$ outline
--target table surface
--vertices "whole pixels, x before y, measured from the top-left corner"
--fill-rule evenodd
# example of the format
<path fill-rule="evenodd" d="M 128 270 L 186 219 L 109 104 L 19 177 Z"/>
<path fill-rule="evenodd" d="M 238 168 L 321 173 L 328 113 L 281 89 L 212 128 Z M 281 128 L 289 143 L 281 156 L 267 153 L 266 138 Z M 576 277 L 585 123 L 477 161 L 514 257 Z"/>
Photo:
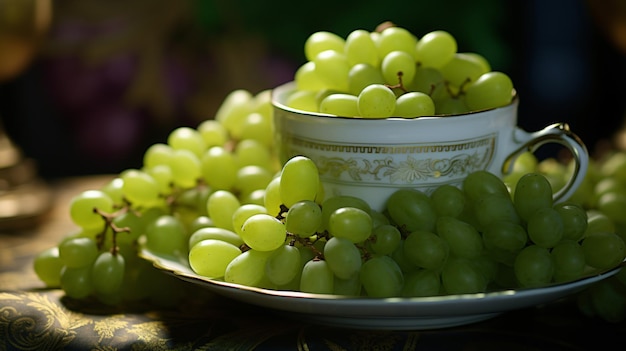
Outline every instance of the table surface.
<path fill-rule="evenodd" d="M 79 350 L 83 349 L 104 350 L 226 350 L 450 350 L 579 350 L 596 349 L 622 342 L 626 331 L 626 322 L 609 323 L 584 316 L 578 309 L 572 297 L 545 305 L 505 313 L 485 321 L 464 326 L 420 331 L 356 330 L 317 325 L 275 314 L 270 310 L 242 303 L 207 292 L 198 299 L 186 300 L 178 306 L 159 307 L 143 303 L 124 308 L 105 306 L 88 301 L 69 300 L 60 289 L 48 289 L 39 281 L 32 268 L 33 257 L 38 253 L 55 245 L 74 228 L 69 218 L 68 208 L 71 197 L 83 190 L 100 188 L 112 176 L 103 175 L 56 180 L 49 184 L 53 201 L 48 212 L 32 227 L 14 231 L 0 230 L 0 350 Z"/>

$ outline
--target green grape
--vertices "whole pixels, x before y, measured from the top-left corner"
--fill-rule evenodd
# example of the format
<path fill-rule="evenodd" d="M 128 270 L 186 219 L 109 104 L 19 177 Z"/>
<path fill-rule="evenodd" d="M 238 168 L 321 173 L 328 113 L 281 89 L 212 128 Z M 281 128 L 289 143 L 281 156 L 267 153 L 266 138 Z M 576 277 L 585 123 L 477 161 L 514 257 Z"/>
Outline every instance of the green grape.
<path fill-rule="evenodd" d="M 462 258 L 453 258 L 451 257 L 444 266 L 441 272 L 441 282 L 447 294 L 463 294 L 484 292 L 486 290 L 487 282 L 484 276 L 475 266 L 470 263 L 470 260 Z"/>
<path fill-rule="evenodd" d="M 296 203 L 289 208 L 285 222 L 287 232 L 303 237 L 307 237 L 316 233 L 322 227 L 322 211 L 320 206 L 312 200 L 304 200 Z"/>
<path fill-rule="evenodd" d="M 437 215 L 440 216 L 459 217 L 465 208 L 466 199 L 462 190 L 455 186 L 447 184 L 444 184 L 436 188 L 430 196 L 432 200 L 432 204 Z"/>
<path fill-rule="evenodd" d="M 353 95 L 358 96 L 361 91 L 366 87 L 372 84 L 385 84 L 385 80 L 379 68 L 370 65 L 365 63 L 359 63 L 353 66 L 352 66 L 348 74 L 348 80 L 349 88 L 348 92 Z"/>
<path fill-rule="evenodd" d="M 581 243 L 587 265 L 600 270 L 614 268 L 623 261 L 626 256 L 626 246 L 624 242 L 617 234 L 609 232 L 595 232 L 585 237 Z"/>
<path fill-rule="evenodd" d="M 235 231 L 233 225 L 233 214 L 241 205 L 239 199 L 232 192 L 225 190 L 217 190 L 210 195 L 207 201 L 207 212 L 209 216 L 213 221 L 215 226 L 233 231 Z"/>
<path fill-rule="evenodd" d="M 480 256 L 483 251 L 483 243 L 482 238 L 478 231 L 471 225 L 453 217 L 442 216 L 437 218 L 436 227 L 437 234 L 447 242 L 451 254 L 463 258 L 474 258 Z"/>
<path fill-rule="evenodd" d="M 399 84 L 404 81 L 411 82 L 415 75 L 416 66 L 413 55 L 407 52 L 401 51 L 392 51 L 383 57 L 381 64 L 381 71 L 386 83 L 392 85 Z"/>
<path fill-rule="evenodd" d="M 373 228 L 375 228 L 382 225 L 387 225 L 391 224 L 388 217 L 383 213 L 375 210 L 370 210 L 369 213 L 372 219 Z"/>
<path fill-rule="evenodd" d="M 233 212 L 232 217 L 232 224 L 233 230 L 236 234 L 241 235 L 243 225 L 248 218 L 255 214 L 266 214 L 268 213 L 265 207 L 260 205 L 250 204 L 243 204 Z"/>
<path fill-rule="evenodd" d="M 206 144 L 202 136 L 199 131 L 193 128 L 187 127 L 178 127 L 171 131 L 167 138 L 167 144 L 171 146 L 175 150 L 180 150 L 182 149 L 191 151 L 195 156 L 199 158 L 204 152 L 206 148 Z"/>
<path fill-rule="evenodd" d="M 499 107 L 507 105 L 511 103 L 514 93 L 513 83 L 507 75 L 501 72 L 493 71 L 482 74 L 478 79 L 468 84 L 465 90 L 466 102 L 471 111 L 475 111 Z"/>
<path fill-rule="evenodd" d="M 415 48 L 417 44 L 417 39 L 411 32 L 404 28 L 393 26 L 385 29 L 381 32 L 376 42 L 379 57 L 383 58 L 389 53 L 393 51 L 402 51 L 413 54 L 415 52 Z"/>
<path fill-rule="evenodd" d="M 210 278 L 220 278 L 224 276 L 227 267 L 231 261 L 241 254 L 241 250 L 236 246 L 231 243 L 217 239 L 203 239 L 192 246 L 188 254 L 189 263 L 194 272 L 200 275 Z"/>
<path fill-rule="evenodd" d="M 305 56 L 308 61 L 313 61 L 316 56 L 320 53 L 327 50 L 333 50 L 339 52 L 344 52 L 345 40 L 336 34 L 331 32 L 325 31 L 319 31 L 310 35 L 306 40 L 304 44 L 304 48 Z"/>
<path fill-rule="evenodd" d="M 398 97 L 396 101 L 396 105 L 394 111 L 394 116 L 408 118 L 412 118 L 424 116 L 431 116 L 435 115 L 435 106 L 433 101 L 428 94 L 418 92 L 407 92 Z"/>
<path fill-rule="evenodd" d="M 440 294 L 441 284 L 440 274 L 436 271 L 432 270 L 423 269 L 405 274 L 405 279 L 401 295 L 404 297 L 421 297 L 436 296 Z"/>
<path fill-rule="evenodd" d="M 438 97 L 434 100 L 435 106 L 435 110 L 437 115 L 454 115 L 465 114 L 470 111 L 465 101 L 464 95 L 455 95 L 453 96 L 446 93 L 442 96 Z"/>
<path fill-rule="evenodd" d="M 564 229 L 564 225 L 560 215 L 555 209 L 551 207 L 540 208 L 535 211 L 528 220 L 527 227 L 528 236 L 532 242 L 541 247 L 547 248 L 551 248 L 560 242 L 563 237 Z"/>
<path fill-rule="evenodd" d="M 209 215 L 200 215 L 194 219 L 190 225 L 188 229 L 189 234 L 190 233 L 194 233 L 199 230 L 205 228 L 211 227 L 215 227 L 213 221 L 207 216 Z"/>
<path fill-rule="evenodd" d="M 372 233 L 372 219 L 368 213 L 358 208 L 352 207 L 344 207 L 336 210 L 330 215 L 328 226 L 328 230 L 331 235 L 335 237 L 345 238 L 353 243 L 360 243 L 368 239 Z"/>
<path fill-rule="evenodd" d="M 506 197 L 510 196 L 508 189 L 502 180 L 494 174 L 487 171 L 480 170 L 470 173 L 464 180 L 462 189 L 470 200 L 474 202 L 487 195 L 498 195 Z"/>
<path fill-rule="evenodd" d="M 405 240 L 401 240 L 398 245 L 394 251 L 390 256 L 396 263 L 400 267 L 402 272 L 413 272 L 419 270 L 420 268 L 410 260 L 404 252 Z"/>
<path fill-rule="evenodd" d="M 519 216 L 516 211 L 513 201 L 509 196 L 505 197 L 498 195 L 488 195 L 479 199 L 473 206 L 475 217 L 480 229 L 486 228 L 492 223 L 496 221 L 507 221 L 518 224 L 521 223 Z"/>
<path fill-rule="evenodd" d="M 431 231 L 435 231 L 436 213 L 432 201 L 429 196 L 417 190 L 411 189 L 401 189 L 394 192 L 387 200 L 386 207 L 389 215 L 393 222 L 401 227 L 408 232 L 419 230 Z"/>
<path fill-rule="evenodd" d="M 287 161 L 283 166 L 280 178 L 280 194 L 282 202 L 285 206 L 289 207 L 299 201 L 308 200 L 314 201 L 318 193 L 320 185 L 319 173 L 316 165 L 312 160 L 304 156 L 295 156 Z"/>
<path fill-rule="evenodd" d="M 580 278 L 583 274 L 585 267 L 585 256 L 582 248 L 580 244 L 572 240 L 563 240 L 556 245 L 551 251 L 551 255 L 554 263 L 554 280 L 557 282 L 562 282 L 571 281 Z"/>
<path fill-rule="evenodd" d="M 457 50 L 457 43 L 454 37 L 450 33 L 440 30 L 427 33 L 416 43 L 415 56 L 417 61 L 421 66 L 438 68 L 443 66 L 449 62 L 454 56 Z"/>
<path fill-rule="evenodd" d="M 392 90 L 384 85 L 380 84 L 371 84 L 363 89 L 358 96 L 357 104 L 359 112 L 359 116 L 367 118 L 384 118 L 391 117 L 394 113 L 396 101 L 396 97 Z"/>
<path fill-rule="evenodd" d="M 173 216 L 169 215 L 162 215 L 153 222 L 148 224 L 145 231 L 146 239 L 146 247 L 150 250 L 158 254 L 177 255 L 186 255 L 188 251 L 188 237 L 184 227 L 180 220 Z"/>
<path fill-rule="evenodd" d="M 626 216 L 624 216 L 624 208 L 626 208 L 626 195 L 618 193 L 606 193 L 598 198 L 596 205 L 597 209 L 604 214 L 615 223 L 626 223 Z"/>
<path fill-rule="evenodd" d="M 201 136 L 206 148 L 209 148 L 215 146 L 224 146 L 229 139 L 228 132 L 224 126 L 219 122 L 212 119 L 208 119 L 201 122 L 196 128 L 198 132 Z M 203 153 L 197 157 L 201 158 L 204 151 L 203 149 Z"/>
<path fill-rule="evenodd" d="M 174 150 L 171 146 L 166 144 L 160 143 L 155 143 L 149 147 L 145 152 L 143 158 L 143 165 L 145 169 L 150 169 L 158 165 L 165 165 L 169 164 L 169 161 L 172 156 Z"/>
<path fill-rule="evenodd" d="M 237 172 L 237 165 L 234 156 L 231 152 L 220 146 L 214 146 L 207 150 L 201 159 L 201 175 L 205 182 L 214 190 L 229 190 L 234 186 Z"/>
<path fill-rule="evenodd" d="M 395 251 L 399 244 L 402 239 L 401 234 L 398 228 L 392 225 L 388 224 L 382 224 L 374 227 L 371 237 L 371 247 L 374 252 L 381 255 L 390 255 Z"/>
<path fill-rule="evenodd" d="M 449 246 L 446 240 L 434 233 L 427 231 L 418 230 L 410 233 L 405 239 L 403 243 L 403 253 L 407 260 L 417 267 L 428 269 L 440 269 L 444 265 L 448 258 L 450 250 Z"/>
<path fill-rule="evenodd" d="M 195 186 L 200 178 L 202 177 L 202 166 L 200 160 L 196 154 L 189 150 L 183 149 L 175 150 L 171 158 L 169 164 L 172 174 L 172 180 L 174 184 L 182 188 L 187 188 Z"/>
<path fill-rule="evenodd" d="M 240 140 L 255 140 L 261 143 L 266 148 L 270 147 L 273 143 L 273 126 L 272 115 L 266 115 L 254 112 L 246 116 L 241 126 Z"/>
<path fill-rule="evenodd" d="M 513 266 L 516 278 L 520 287 L 529 288 L 545 286 L 551 282 L 554 274 L 554 262 L 549 250 L 543 247 L 535 245 L 529 245 L 522 250 L 517 256 Z"/>
<path fill-rule="evenodd" d="M 279 220 L 268 214 L 261 213 L 252 215 L 244 222 L 240 236 L 241 236 L 245 244 L 257 251 L 271 251 L 275 250 L 285 243 L 286 237 L 286 232 L 285 225 Z"/>
<path fill-rule="evenodd" d="M 211 239 L 222 241 L 233 245 L 239 248 L 243 243 L 243 241 L 239 235 L 234 232 L 227 229 L 210 226 L 211 227 L 206 227 L 200 228 L 194 231 L 189 238 L 188 247 L 192 248 L 198 243 L 204 240 Z"/>
<path fill-rule="evenodd" d="M 152 177 L 157 184 L 159 194 L 164 195 L 168 195 L 172 193 L 174 184 L 173 175 L 172 171 L 169 165 L 158 165 L 151 168 L 144 170 L 150 177 Z"/>
<path fill-rule="evenodd" d="M 240 194 L 245 195 L 260 189 L 265 189 L 273 178 L 273 174 L 265 168 L 255 165 L 242 166 L 237 172 L 234 188 L 238 190 Z"/>
<path fill-rule="evenodd" d="M 323 260 L 313 259 L 305 264 L 302 270 L 299 290 L 306 293 L 321 294 L 332 294 L 334 290 L 334 275 L 327 262 Z"/>
<path fill-rule="evenodd" d="M 357 97 L 354 95 L 342 93 L 336 93 L 328 96 L 322 100 L 319 106 L 319 112 L 322 113 L 339 116 L 350 117 L 358 116 L 359 112 L 357 104 Z"/>
<path fill-rule="evenodd" d="M 263 252 L 252 249 L 240 254 L 231 261 L 226 268 L 224 275 L 224 281 L 231 283 L 254 287 L 260 287 L 266 277 L 265 276 L 265 268 L 267 260 L 272 252 L 270 251 Z"/>
<path fill-rule="evenodd" d="M 239 168 L 252 165 L 261 167 L 273 173 L 276 172 L 273 158 L 270 149 L 257 140 L 251 139 L 245 139 L 239 141 L 235 147 L 234 151 L 234 155 L 236 159 L 236 163 Z"/>
<path fill-rule="evenodd" d="M 475 258 L 471 259 L 470 263 L 476 270 L 482 274 L 485 279 L 487 284 L 495 282 L 497 276 L 500 269 L 501 264 L 495 260 L 489 255 L 486 253 Z"/>
<path fill-rule="evenodd" d="M 144 206 L 149 207 L 156 203 L 159 198 L 159 186 L 155 179 L 153 178 L 147 173 L 141 170 L 129 169 L 120 174 L 120 176 L 124 183 L 122 189 L 125 198 L 135 206 L 140 207 Z"/>
<path fill-rule="evenodd" d="M 267 209 L 268 213 L 277 216 L 281 211 L 282 200 L 280 192 L 280 185 L 281 177 L 275 177 L 268 185 L 265 190 L 263 202 L 264 207 Z"/>
<path fill-rule="evenodd" d="M 488 72 L 492 70 L 491 66 L 488 60 L 483 56 L 477 53 L 473 52 L 466 52 L 462 54 L 467 57 L 471 60 L 477 64 L 482 68 L 482 72 Z"/>
<path fill-rule="evenodd" d="M 308 61 L 299 67 L 296 71 L 294 76 L 294 80 L 296 84 L 296 92 L 293 94 L 300 92 L 312 92 L 314 97 L 315 92 L 327 88 L 327 84 L 321 78 L 315 68 L 316 66 L 313 61 Z M 287 101 L 287 107 L 299 108 L 295 106 L 300 106 L 302 101 L 300 97 L 293 97 L 293 99 L 290 97 Z M 307 104 L 301 110 L 317 112 L 317 106 L 311 106 Z M 291 104 L 297 101 L 297 103 L 293 105 Z M 310 110 L 309 107 L 315 108 Z"/>
<path fill-rule="evenodd" d="M 602 176 L 607 177 L 611 177 L 616 179 L 622 182 L 626 181 L 626 153 L 622 151 L 616 151 L 606 156 L 606 157 L 599 166 L 599 172 Z"/>
<path fill-rule="evenodd" d="M 388 256 L 384 255 L 380 255 L 371 258 L 363 263 L 360 272 L 360 279 L 367 296 L 375 298 L 382 298 L 400 296 L 404 282 L 404 276 L 400 268 L 395 261 Z"/>
<path fill-rule="evenodd" d="M 372 212 L 370 205 L 362 199 L 357 197 L 345 195 L 336 196 L 330 197 L 322 202 L 321 209 L 322 207 L 322 229 L 327 230 L 328 228 L 329 220 L 332 213 L 341 208 L 346 207 L 351 207 L 360 209 L 369 214 L 373 213 Z"/>
<path fill-rule="evenodd" d="M 326 84 L 328 88 L 344 92 L 348 92 L 348 75 L 350 68 L 346 57 L 343 53 L 343 49 L 341 52 L 333 50 L 325 50 L 316 55 L 312 61 L 315 63 L 315 71 Z"/>
<path fill-rule="evenodd" d="M 91 277 L 92 266 L 76 268 L 70 268 L 65 266 L 61 269 L 60 276 L 60 286 L 67 296 L 76 299 L 82 299 L 91 295 L 93 291 L 92 276 Z M 93 277 L 96 279 L 101 279 L 97 277 Z"/>
<path fill-rule="evenodd" d="M 528 243 L 528 237 L 525 229 L 521 225 L 507 221 L 495 221 L 486 227 L 482 234 L 483 243 L 489 255 L 497 261 L 508 265 L 512 265 L 517 255 Z"/>
<path fill-rule="evenodd" d="M 267 259 L 265 266 L 265 274 L 271 282 L 277 285 L 286 285 L 297 277 L 302 268 L 301 261 L 301 255 L 299 251 L 296 247 L 289 245 L 283 245 L 271 253 L 271 254 Z"/>
<path fill-rule="evenodd" d="M 515 160 L 512 165 L 512 167 L 507 174 L 504 175 L 503 180 L 509 189 L 512 194 L 515 194 L 515 190 L 518 183 L 522 176 L 528 173 L 532 173 L 538 171 L 538 161 L 535 155 L 531 151 L 527 151 L 520 154 Z"/>
<path fill-rule="evenodd" d="M 549 208 L 553 206 L 553 194 L 551 186 L 546 177 L 538 173 L 528 173 L 520 178 L 515 188 L 514 199 L 515 208 L 522 220 L 528 221 L 537 210 L 544 208 Z"/>
<path fill-rule="evenodd" d="M 577 241 L 583 237 L 588 225 L 588 219 L 586 211 L 580 206 L 567 203 L 561 203 L 554 205 L 554 208 L 560 216 L 563 223 L 563 239 L 567 239 Z"/>
<path fill-rule="evenodd" d="M 360 278 L 358 274 L 348 279 L 341 279 L 335 276 L 333 283 L 333 294 L 337 295 L 346 296 L 360 296 L 362 288 Z"/>
<path fill-rule="evenodd" d="M 230 92 L 223 101 L 216 112 L 215 116 L 215 120 L 221 123 L 228 132 L 232 139 L 236 140 L 240 139 L 240 127 L 248 114 L 252 112 L 253 95 L 248 91 L 243 89 L 238 89 Z"/>
<path fill-rule="evenodd" d="M 91 274 L 94 292 L 105 295 L 117 293 L 121 289 L 124 276 L 125 266 L 125 258 L 120 254 L 114 254 L 108 251 L 106 251 L 99 255 L 93 264 Z"/>
<path fill-rule="evenodd" d="M 55 246 L 47 249 L 37 254 L 33 262 L 33 268 L 38 278 L 48 287 L 59 287 L 60 285 L 61 271 L 64 266 L 59 254 L 59 248 Z"/>
<path fill-rule="evenodd" d="M 333 272 L 335 276 L 341 279 L 349 279 L 358 274 L 361 268 L 361 255 L 359 249 L 355 246 L 353 242 L 347 239 L 338 237 L 331 237 L 324 246 L 324 257 L 329 267 Z"/>
<path fill-rule="evenodd" d="M 58 249 L 58 254 L 64 265 L 70 268 L 77 268 L 91 266 L 98 256 L 98 249 L 95 239 L 84 237 L 77 237 L 66 240 L 59 244 Z"/>
<path fill-rule="evenodd" d="M 105 213 L 111 213 L 113 210 L 113 201 L 105 192 L 98 190 L 88 190 L 80 193 L 72 198 L 69 210 L 71 220 L 77 225 L 86 229 L 102 229 L 105 223 L 105 222 L 101 215 L 93 211 L 96 209 Z"/>
<path fill-rule="evenodd" d="M 124 203 L 124 197 L 122 187 L 123 189 L 123 181 L 120 177 L 116 177 L 104 185 L 100 190 L 102 191 L 111 198 L 114 207 L 122 207 Z"/>
<path fill-rule="evenodd" d="M 303 89 L 294 91 L 289 95 L 285 101 L 285 105 L 291 108 L 298 110 L 312 112 L 316 113 L 319 112 L 319 104 L 317 100 L 317 90 L 305 90 Z M 324 89 L 324 87 L 320 87 L 320 89 Z"/>
<path fill-rule="evenodd" d="M 483 64 L 475 56 L 464 53 L 455 53 L 452 59 L 450 59 L 447 63 L 440 67 L 440 70 L 445 79 L 452 85 L 459 88 L 470 82 L 476 81 L 482 74 L 487 73 Z"/>
<path fill-rule="evenodd" d="M 367 64 L 373 67 L 378 67 L 380 60 L 375 42 L 372 39 L 368 31 L 362 29 L 358 29 L 353 31 L 346 37 L 345 41 L 344 52 L 350 65 L 354 66 L 358 64 Z"/>
<path fill-rule="evenodd" d="M 440 96 L 442 92 L 445 92 L 445 80 L 440 71 L 434 68 L 430 67 L 417 66 L 415 72 L 414 76 L 412 81 L 403 80 L 405 87 L 409 91 L 414 91 L 421 92 L 430 96 L 434 99 L 436 99 Z"/>

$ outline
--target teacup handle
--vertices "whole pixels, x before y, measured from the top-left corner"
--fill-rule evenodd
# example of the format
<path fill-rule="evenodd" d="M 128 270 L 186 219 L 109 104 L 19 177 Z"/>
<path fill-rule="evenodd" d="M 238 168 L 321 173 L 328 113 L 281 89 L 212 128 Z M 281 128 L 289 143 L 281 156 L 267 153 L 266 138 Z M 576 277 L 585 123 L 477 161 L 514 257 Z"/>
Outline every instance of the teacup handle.
<path fill-rule="evenodd" d="M 538 131 L 530 133 L 516 127 L 513 137 L 513 142 L 519 147 L 505 159 L 502 168 L 502 173 L 506 174 L 511 172 L 515 160 L 519 155 L 527 151 L 533 152 L 543 145 L 549 143 L 555 143 L 560 144 L 568 148 L 572 154 L 575 168 L 572 175 L 563 188 L 557 191 L 553 196 L 555 203 L 567 199 L 573 194 L 583 181 L 586 174 L 589 163 L 589 155 L 586 147 L 579 137 L 571 131 L 567 123 L 556 123 Z"/>

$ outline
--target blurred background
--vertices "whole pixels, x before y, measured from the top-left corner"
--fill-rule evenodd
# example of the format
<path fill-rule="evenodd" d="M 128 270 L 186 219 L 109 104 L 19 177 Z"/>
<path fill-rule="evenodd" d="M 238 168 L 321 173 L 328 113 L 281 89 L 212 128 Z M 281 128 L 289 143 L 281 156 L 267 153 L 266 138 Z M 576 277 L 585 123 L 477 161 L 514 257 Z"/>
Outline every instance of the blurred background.
<path fill-rule="evenodd" d="M 118 173 L 122 170 L 141 166 L 141 158 L 148 145 L 164 141 L 171 130 L 179 126 L 196 126 L 203 120 L 212 118 L 225 96 L 234 89 L 245 89 L 257 93 L 291 80 L 298 66 L 305 62 L 303 47 L 307 37 L 315 31 L 328 30 L 345 37 L 354 29 L 374 30 L 379 23 L 389 20 L 419 36 L 436 29 L 447 30 L 457 38 L 460 50 L 480 53 L 490 61 L 493 69 L 505 72 L 511 76 L 520 95 L 519 125 L 531 132 L 554 122 L 568 122 L 593 153 L 612 145 L 612 138 L 621 127 L 626 104 L 626 0 L 508 0 L 482 0 L 394 1 L 391 7 L 377 0 L 342 1 L 318 0 L 314 2 L 234 0 L 0 0 L 0 119 L 7 134 L 26 156 L 36 161 L 39 174 L 46 179 L 69 176 L 102 173 Z"/>

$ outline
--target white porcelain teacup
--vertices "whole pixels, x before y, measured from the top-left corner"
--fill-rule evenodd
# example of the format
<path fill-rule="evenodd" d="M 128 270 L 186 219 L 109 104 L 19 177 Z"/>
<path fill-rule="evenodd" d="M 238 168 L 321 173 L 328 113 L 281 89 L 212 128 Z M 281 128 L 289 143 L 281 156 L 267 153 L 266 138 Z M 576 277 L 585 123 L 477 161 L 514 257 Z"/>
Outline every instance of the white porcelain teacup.
<path fill-rule="evenodd" d="M 509 105 L 499 108 L 459 115 L 426 117 L 411 119 L 400 118 L 368 119 L 343 117 L 312 113 L 290 108 L 285 105 L 285 99 L 294 88 L 293 82 L 274 88 L 273 97 L 275 131 L 279 156 L 282 162 L 296 155 L 304 155 L 313 160 L 318 167 L 327 197 L 334 195 L 351 195 L 365 200 L 376 210 L 383 210 L 388 197 L 396 190 L 402 188 L 413 188 L 429 193 L 439 186 L 445 184 L 460 186 L 464 178 L 473 171 L 487 170 L 501 177 L 509 171 L 516 157 L 527 150 L 533 151 L 545 143 L 556 143 L 567 147 L 573 155 L 576 167 L 566 186 L 554 195 L 556 201 L 569 198 L 583 180 L 588 166 L 589 158 L 585 145 L 564 123 L 553 124 L 539 131 L 530 133 L 517 126 L 517 98 Z"/>

